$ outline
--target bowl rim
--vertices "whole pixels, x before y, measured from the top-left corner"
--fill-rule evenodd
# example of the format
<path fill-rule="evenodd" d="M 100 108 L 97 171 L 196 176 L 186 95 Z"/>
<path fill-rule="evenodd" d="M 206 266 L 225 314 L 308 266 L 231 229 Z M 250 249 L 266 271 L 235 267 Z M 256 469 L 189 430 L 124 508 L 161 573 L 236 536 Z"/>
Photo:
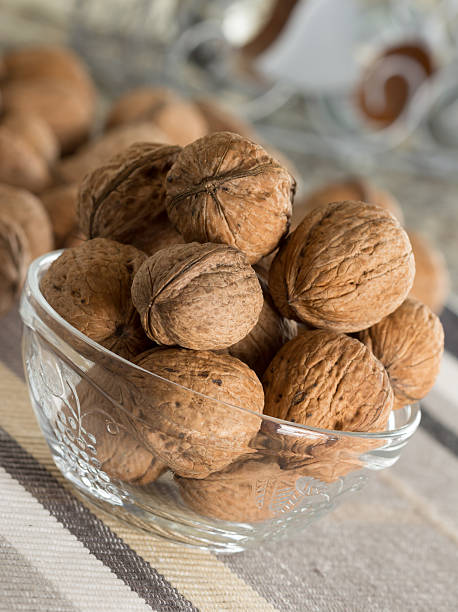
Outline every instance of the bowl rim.
<path fill-rule="evenodd" d="M 191 393 L 227 406 L 232 409 L 241 410 L 262 420 L 272 422 L 280 426 L 278 433 L 289 435 L 303 435 L 307 432 L 311 434 L 330 437 L 344 437 L 361 439 L 384 440 L 396 439 L 400 437 L 404 439 L 408 438 L 417 430 L 421 417 L 421 412 L 418 402 L 404 408 L 410 408 L 410 413 L 407 418 L 407 422 L 397 428 L 383 431 L 371 432 L 346 431 L 327 429 L 303 425 L 254 411 L 222 400 L 218 400 L 177 383 L 143 368 L 124 358 L 104 347 L 81 332 L 69 323 L 51 307 L 41 292 L 39 284 L 42 274 L 66 249 L 61 249 L 48 252 L 34 260 L 29 266 L 22 293 L 20 313 L 24 326 L 29 327 L 22 314 L 23 300 L 29 301 L 27 294 L 27 289 L 42 309 L 53 319 L 79 340 L 112 359 L 150 376 L 156 377 L 168 383 L 179 387 Z"/>

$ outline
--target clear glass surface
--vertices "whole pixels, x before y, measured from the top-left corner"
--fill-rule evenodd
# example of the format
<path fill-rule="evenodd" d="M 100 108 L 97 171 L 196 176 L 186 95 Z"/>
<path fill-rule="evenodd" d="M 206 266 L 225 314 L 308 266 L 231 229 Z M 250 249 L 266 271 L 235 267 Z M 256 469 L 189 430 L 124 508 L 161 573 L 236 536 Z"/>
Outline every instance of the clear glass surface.
<path fill-rule="evenodd" d="M 306 427 L 258 414 L 205 397 L 140 368 L 105 349 L 73 328 L 50 307 L 39 290 L 40 278 L 60 252 L 52 252 L 38 259 L 31 265 L 21 299 L 20 311 L 24 323 L 23 360 L 33 408 L 56 464 L 66 478 L 94 503 L 143 530 L 174 541 L 217 551 L 237 552 L 274 537 L 292 534 L 333 509 L 341 500 L 363 486 L 371 472 L 389 467 L 397 461 L 404 446 L 418 427 L 421 415 L 418 406 L 406 407 L 391 414 L 388 431 L 369 434 L 334 431 Z M 163 406 L 171 403 L 196 411 L 203 406 L 216 418 L 235 425 L 246 418 L 258 431 L 249 442 L 226 436 L 210 435 L 199 421 L 188 427 L 177 418 L 163 419 Z M 176 476 L 173 470 L 185 471 L 196 464 L 206 465 L 211 473 L 203 479 Z"/>

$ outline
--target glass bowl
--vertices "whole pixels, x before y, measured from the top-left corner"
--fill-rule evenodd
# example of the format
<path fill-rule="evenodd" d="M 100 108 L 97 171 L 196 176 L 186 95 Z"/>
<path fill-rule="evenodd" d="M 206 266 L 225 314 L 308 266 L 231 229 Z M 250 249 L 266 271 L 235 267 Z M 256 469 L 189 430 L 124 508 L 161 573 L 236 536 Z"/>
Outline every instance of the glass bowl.
<path fill-rule="evenodd" d="M 277 536 L 292 534 L 333 509 L 343 499 L 363 486 L 371 472 L 389 467 L 396 462 L 402 449 L 417 428 L 421 412 L 416 404 L 391 413 L 388 430 L 381 433 L 349 433 L 306 427 L 259 414 L 200 395 L 136 366 L 97 344 L 71 326 L 50 307 L 40 292 L 39 283 L 43 274 L 60 253 L 55 251 L 32 262 L 22 296 L 20 310 L 23 323 L 23 360 L 33 408 L 56 464 L 63 474 L 80 492 L 105 510 L 150 533 L 175 541 L 216 551 L 233 552 L 240 551 Z M 196 411 L 204 404 L 215 420 L 229 415 L 234 424 L 247 419 L 257 432 L 250 441 L 212 436 L 198 420 L 188 429 L 178 420 L 159 418 L 164 401 Z M 178 476 L 173 470 L 183 473 L 183 464 L 197 462 L 209 466 L 209 475 L 202 479 Z"/>

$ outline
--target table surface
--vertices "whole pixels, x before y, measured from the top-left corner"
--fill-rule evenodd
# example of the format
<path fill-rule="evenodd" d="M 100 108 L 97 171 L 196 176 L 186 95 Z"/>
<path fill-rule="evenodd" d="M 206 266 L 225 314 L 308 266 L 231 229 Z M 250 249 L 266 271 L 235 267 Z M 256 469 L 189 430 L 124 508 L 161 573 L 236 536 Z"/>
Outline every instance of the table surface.
<path fill-rule="evenodd" d="M 55 466 L 33 416 L 23 375 L 20 351 L 21 326 L 16 310 L 3 319 L 0 331 L 0 611 L 142 610 L 265 611 L 391 612 L 456 610 L 458 606 L 458 393 L 458 316 L 449 309 L 442 315 L 448 344 L 439 380 L 424 403 L 422 424 L 395 467 L 376 474 L 367 487 L 294 539 L 267 543 L 253 551 L 229 555 L 194 550 L 147 536 L 119 522 L 76 497 Z"/>

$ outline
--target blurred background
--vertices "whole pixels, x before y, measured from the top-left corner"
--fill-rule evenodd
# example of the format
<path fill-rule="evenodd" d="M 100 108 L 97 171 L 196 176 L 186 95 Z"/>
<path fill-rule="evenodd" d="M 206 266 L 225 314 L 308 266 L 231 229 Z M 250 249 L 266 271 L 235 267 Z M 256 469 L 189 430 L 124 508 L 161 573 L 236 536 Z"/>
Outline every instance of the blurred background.
<path fill-rule="evenodd" d="M 206 131 L 226 129 L 243 133 L 264 144 L 291 169 L 299 182 L 295 218 L 310 207 L 310 193 L 322 188 L 336 199 L 353 188 L 377 199 L 376 190 L 399 203 L 405 224 L 417 245 L 417 267 L 424 269 L 418 296 L 441 311 L 445 298 L 455 310 L 458 291 L 458 0 L 109 0 L 0 0 L 0 49 L 5 55 L 5 70 L 0 69 L 3 113 L 33 106 L 33 97 L 19 90 L 7 53 L 32 45 L 63 45 L 72 49 L 85 65 L 94 84 L 94 105 L 87 131 L 71 142 L 60 139 L 61 158 L 52 169 L 50 182 L 43 191 L 49 209 L 55 207 L 47 193 L 58 186 L 78 183 L 83 171 L 74 172 L 76 162 L 115 125 L 143 120 L 140 98 L 131 93 L 145 87 L 159 95 L 161 105 L 188 103 L 199 114 L 193 134 L 184 133 L 194 120 L 184 106 L 179 109 L 167 138 L 183 144 Z M 37 103 L 39 112 L 47 104 L 69 118 L 77 111 L 49 101 Z M 54 223 L 58 247 L 67 244 L 58 229 Z M 148 117 L 166 134 L 167 123 Z M 73 91 L 72 102 L 82 93 Z M 26 78 L 33 79 L 37 76 L 33 70 Z"/>

